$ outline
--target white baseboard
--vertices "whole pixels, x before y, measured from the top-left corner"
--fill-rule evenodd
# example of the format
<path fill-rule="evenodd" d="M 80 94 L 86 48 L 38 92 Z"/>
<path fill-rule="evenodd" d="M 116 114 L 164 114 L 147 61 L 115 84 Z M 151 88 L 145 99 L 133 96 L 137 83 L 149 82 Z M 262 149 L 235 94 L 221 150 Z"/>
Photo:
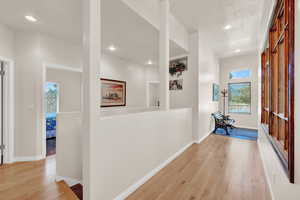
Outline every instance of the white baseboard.
<path fill-rule="evenodd" d="M 175 159 L 181 154 L 189 148 L 195 142 L 192 142 L 190 143 L 181 149 L 173 155 L 167 159 L 167 160 L 151 171 L 138 181 L 122 193 L 115 198 L 113 199 L 116 200 L 122 200 L 126 199 L 129 195 L 136 191 L 136 190 L 150 179 L 155 175 L 162 169 Z"/>
<path fill-rule="evenodd" d="M 13 161 L 14 162 L 26 162 L 35 161 L 42 160 L 45 158 L 42 156 L 32 156 L 32 157 L 30 156 L 28 157 L 15 157 Z"/>
<path fill-rule="evenodd" d="M 68 186 L 71 187 L 77 184 L 82 184 L 82 181 L 76 179 L 68 178 L 69 177 L 56 176 L 56 182 L 63 181 L 61 180 L 65 181 Z"/>
<path fill-rule="evenodd" d="M 258 130 L 257 126 L 256 128 L 254 127 L 249 127 L 241 126 L 235 126 L 238 128 L 245 129 L 254 130 Z"/>
<path fill-rule="evenodd" d="M 193 143 L 199 144 L 205 140 L 209 135 L 210 137 L 210 135 L 213 131 L 214 130 L 211 131 L 207 134 L 198 140 L 197 140 Z"/>

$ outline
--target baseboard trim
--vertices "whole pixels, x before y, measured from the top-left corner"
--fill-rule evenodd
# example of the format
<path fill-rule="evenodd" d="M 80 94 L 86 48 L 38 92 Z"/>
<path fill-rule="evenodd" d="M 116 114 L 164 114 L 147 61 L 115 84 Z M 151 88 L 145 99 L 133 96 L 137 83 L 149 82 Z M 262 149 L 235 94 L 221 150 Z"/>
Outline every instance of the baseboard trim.
<path fill-rule="evenodd" d="M 161 170 L 174 160 L 185 151 L 192 145 L 195 143 L 193 142 L 191 142 L 184 147 L 178 151 L 157 167 L 151 171 L 138 181 L 131 186 L 126 190 L 117 196 L 114 200 L 122 200 L 126 199 L 129 195 L 136 191 L 138 188 L 144 184 Z"/>
<path fill-rule="evenodd" d="M 235 126 L 238 128 L 252 130 L 256 130 L 257 132 L 258 128 L 251 127 L 239 126 Z"/>
<path fill-rule="evenodd" d="M 34 156 L 30 157 L 31 156 L 27 157 L 15 157 L 13 161 L 13 162 L 10 163 L 17 162 L 26 162 L 35 161 L 42 160 L 45 158 L 42 156 Z"/>
<path fill-rule="evenodd" d="M 193 143 L 198 144 L 199 144 L 203 142 L 206 138 L 210 136 L 213 131 L 214 130 L 211 131 L 207 134 L 201 138 L 197 141 L 197 140 Z"/>
<path fill-rule="evenodd" d="M 65 181 L 68 186 L 71 187 L 77 184 L 82 184 L 82 181 L 75 179 L 74 179 L 67 177 L 60 176 L 56 176 L 56 182 L 63 181 Z"/>

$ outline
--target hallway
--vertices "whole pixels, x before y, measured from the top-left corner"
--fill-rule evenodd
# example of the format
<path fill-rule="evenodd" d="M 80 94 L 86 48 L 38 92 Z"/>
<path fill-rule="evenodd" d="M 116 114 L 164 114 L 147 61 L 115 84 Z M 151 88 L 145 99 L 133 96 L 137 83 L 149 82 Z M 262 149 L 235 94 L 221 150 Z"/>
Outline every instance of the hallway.
<path fill-rule="evenodd" d="M 257 142 L 238 139 L 215 135 L 211 135 L 202 143 L 198 145 L 195 144 L 174 161 L 156 175 L 134 193 L 126 199 L 129 200 L 166 200 L 170 199 L 175 200 L 253 200 L 269 200 L 271 199 L 265 177 L 259 152 Z"/>

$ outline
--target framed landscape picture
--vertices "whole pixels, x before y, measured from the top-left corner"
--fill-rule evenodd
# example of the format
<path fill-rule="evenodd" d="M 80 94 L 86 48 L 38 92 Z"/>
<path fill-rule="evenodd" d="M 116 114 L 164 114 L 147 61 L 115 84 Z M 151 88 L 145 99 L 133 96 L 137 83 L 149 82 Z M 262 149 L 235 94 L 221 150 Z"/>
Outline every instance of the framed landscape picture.
<path fill-rule="evenodd" d="M 214 83 L 213 86 L 213 101 L 219 101 L 220 95 L 220 86 L 219 85 Z"/>
<path fill-rule="evenodd" d="M 109 107 L 122 106 L 126 106 L 126 82 L 124 81 L 115 80 L 107 79 L 101 79 L 101 107 Z"/>

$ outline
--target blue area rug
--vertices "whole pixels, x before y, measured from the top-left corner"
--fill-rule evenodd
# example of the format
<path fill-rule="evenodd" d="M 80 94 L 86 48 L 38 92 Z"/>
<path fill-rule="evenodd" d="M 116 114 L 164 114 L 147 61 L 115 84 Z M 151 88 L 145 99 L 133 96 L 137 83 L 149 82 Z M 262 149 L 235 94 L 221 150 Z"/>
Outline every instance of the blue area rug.
<path fill-rule="evenodd" d="M 231 135 L 226 135 L 226 134 L 225 130 L 219 128 L 216 132 L 215 134 L 231 137 L 242 139 L 249 140 L 257 140 L 258 135 L 258 131 L 256 130 L 245 129 L 237 128 L 230 130 L 229 128 L 229 134 Z"/>

